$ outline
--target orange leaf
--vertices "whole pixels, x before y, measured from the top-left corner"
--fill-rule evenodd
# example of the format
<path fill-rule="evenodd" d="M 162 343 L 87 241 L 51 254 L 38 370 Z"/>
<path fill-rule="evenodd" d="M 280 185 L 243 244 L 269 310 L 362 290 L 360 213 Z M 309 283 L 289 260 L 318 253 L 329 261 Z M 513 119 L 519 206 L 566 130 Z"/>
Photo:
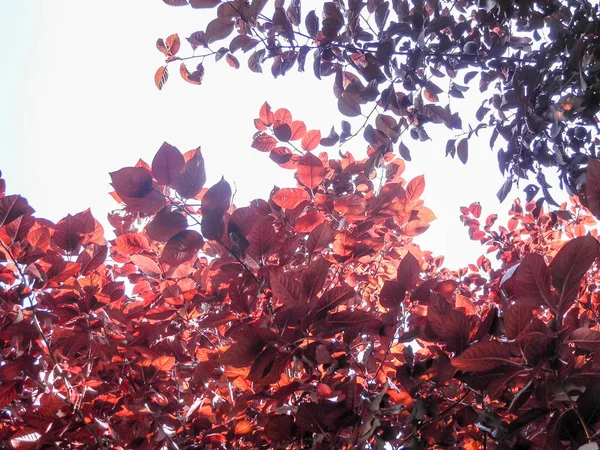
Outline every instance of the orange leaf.
<path fill-rule="evenodd" d="M 301 121 L 293 121 L 290 125 L 291 131 L 291 135 L 290 140 L 294 141 L 303 138 L 303 137 L 306 133 L 306 125 Z"/>
<path fill-rule="evenodd" d="M 275 193 L 272 197 L 273 202 L 279 206 L 286 209 L 293 209 L 300 205 L 304 201 L 310 200 L 310 196 L 305 189 L 297 188 L 282 188 Z"/>
<path fill-rule="evenodd" d="M 167 66 L 161 66 L 163 67 L 159 67 L 155 74 L 154 79 L 155 84 L 159 90 L 161 90 L 168 79 L 168 71 Z"/>
<path fill-rule="evenodd" d="M 160 356 L 152 361 L 151 365 L 159 372 L 169 372 L 175 365 L 175 358 L 171 356 Z"/>
<path fill-rule="evenodd" d="M 237 69 L 240 67 L 240 64 L 237 58 L 231 54 L 229 52 L 226 56 L 226 60 L 229 65 L 234 68 Z"/>
<path fill-rule="evenodd" d="M 413 200 L 417 199 L 423 194 L 425 187 L 425 180 L 423 175 L 420 175 L 411 180 L 408 184 L 406 188 L 406 195 L 408 199 Z"/>
<path fill-rule="evenodd" d="M 320 185 L 325 175 L 325 169 L 320 159 L 310 153 L 307 153 L 298 161 L 297 174 L 298 181 L 311 189 L 313 189 Z"/>

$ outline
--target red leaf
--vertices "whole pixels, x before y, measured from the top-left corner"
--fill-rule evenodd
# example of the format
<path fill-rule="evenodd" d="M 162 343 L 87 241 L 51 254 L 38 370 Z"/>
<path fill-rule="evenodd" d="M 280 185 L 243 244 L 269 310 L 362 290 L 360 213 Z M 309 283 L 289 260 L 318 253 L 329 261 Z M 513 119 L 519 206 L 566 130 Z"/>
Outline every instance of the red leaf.
<path fill-rule="evenodd" d="M 91 273 L 102 264 L 104 263 L 108 254 L 108 246 L 106 245 L 91 244 L 88 248 L 79 254 L 76 262 L 81 265 L 81 272 L 83 276 L 87 276 Z"/>
<path fill-rule="evenodd" d="M 568 342 L 573 343 L 579 348 L 588 351 L 592 352 L 596 352 L 600 351 L 600 332 L 586 328 L 579 328 L 573 331 L 572 331 L 569 337 Z"/>
<path fill-rule="evenodd" d="M 221 364 L 239 368 L 250 366 L 268 343 L 278 340 L 278 336 L 267 328 L 250 327 L 236 333 L 234 337 L 236 342 L 228 348 L 219 360 Z"/>
<path fill-rule="evenodd" d="M 168 241 L 171 237 L 187 228 L 187 219 L 180 213 L 174 211 L 172 212 L 164 209 L 159 212 L 149 224 L 145 228 L 146 233 L 151 239 L 162 242 Z"/>
<path fill-rule="evenodd" d="M 457 357 L 451 360 L 452 365 L 460 370 L 470 372 L 483 372 L 491 370 L 506 363 L 510 363 L 510 353 L 509 348 L 496 341 L 485 341 L 473 345 L 463 352 Z"/>
<path fill-rule="evenodd" d="M 270 277 L 271 291 L 272 289 L 274 297 L 286 305 L 292 305 L 298 303 L 305 298 L 301 285 L 288 274 L 286 274 L 279 272 L 271 272 Z"/>
<path fill-rule="evenodd" d="M 219 17 L 212 20 L 208 25 L 205 34 L 206 42 L 210 44 L 216 41 L 224 39 L 232 33 L 234 27 L 235 21 L 230 18 L 224 17 Z"/>
<path fill-rule="evenodd" d="M 353 215 L 360 215 L 364 213 L 366 209 L 366 201 L 363 197 L 356 195 L 352 194 L 339 197 L 334 203 L 334 210 L 342 214 Z"/>
<path fill-rule="evenodd" d="M 343 285 L 335 287 L 326 291 L 319 299 L 316 305 L 311 312 L 312 316 L 317 320 L 320 318 L 324 317 L 327 312 L 342 304 L 347 303 L 355 297 L 356 293 L 354 289 L 344 284 Z"/>
<path fill-rule="evenodd" d="M 191 230 L 184 230 L 173 236 L 167 243 L 164 248 L 160 258 L 161 262 L 174 266 L 175 265 L 179 265 L 189 260 L 193 257 L 197 255 L 198 250 L 204 245 L 204 241 L 201 235 L 197 231 Z"/>
<path fill-rule="evenodd" d="M 320 292 L 324 285 L 328 275 L 328 273 L 331 263 L 323 258 L 319 258 L 308 266 L 302 273 L 302 277 L 301 279 L 303 290 L 306 294 L 309 301 Z"/>
<path fill-rule="evenodd" d="M 403 302 L 405 298 L 406 292 L 406 287 L 402 282 L 396 281 L 386 280 L 379 294 L 379 301 L 381 305 L 387 308 L 396 308 L 400 306 Z"/>
<path fill-rule="evenodd" d="M 83 221 L 78 217 L 69 214 L 58 222 L 55 228 L 52 238 L 52 242 L 57 246 L 68 253 L 74 253 L 78 250 L 84 239 L 84 235 L 90 232 L 86 227 Z"/>
<path fill-rule="evenodd" d="M 261 107 L 259 115 L 260 121 L 266 126 L 272 126 L 274 121 L 274 114 L 272 113 L 270 105 L 266 102 L 261 106 Z"/>
<path fill-rule="evenodd" d="M 155 85 L 156 85 L 159 90 L 161 90 L 168 79 L 168 69 L 166 65 L 165 66 L 159 67 L 156 72 L 154 78 Z"/>
<path fill-rule="evenodd" d="M 416 177 L 409 182 L 406 187 L 406 195 L 409 200 L 415 200 L 419 198 L 423 194 L 425 187 L 425 180 L 423 175 L 421 175 Z"/>
<path fill-rule="evenodd" d="M 310 130 L 305 133 L 303 137 L 301 142 L 301 146 L 304 150 L 309 151 L 314 150 L 320 143 L 321 138 L 321 134 L 319 130 Z"/>
<path fill-rule="evenodd" d="M 576 238 L 566 243 L 555 256 L 549 267 L 552 277 L 552 283 L 559 295 L 559 301 L 558 310 L 562 313 L 568 309 L 576 297 L 583 277 L 593 263 L 598 255 L 599 245 L 598 240 L 590 235 Z"/>
<path fill-rule="evenodd" d="M 517 270 L 516 274 L 515 289 L 517 302 L 522 302 L 531 307 L 542 306 L 548 307 L 554 312 L 556 312 L 556 305 L 551 292 L 550 274 L 542 256 L 538 254 L 526 254 Z"/>
<path fill-rule="evenodd" d="M 272 221 L 265 219 L 261 219 L 256 222 L 248 235 L 247 239 L 249 243 L 248 252 L 251 256 L 257 260 L 257 261 L 270 254 L 277 241 L 277 236 L 273 227 Z"/>
<path fill-rule="evenodd" d="M 174 357 L 170 356 L 160 356 L 152 361 L 151 365 L 155 368 L 157 372 L 163 372 L 168 373 L 175 365 L 176 361 Z"/>
<path fill-rule="evenodd" d="M 179 34 L 173 34 L 169 36 L 168 36 L 165 42 L 170 54 L 173 56 L 177 54 L 180 48 L 180 39 L 178 35 Z"/>
<path fill-rule="evenodd" d="M 273 119 L 274 125 L 276 127 L 283 124 L 287 124 L 289 125 L 292 121 L 292 117 L 291 113 L 288 109 L 284 108 L 280 108 L 275 111 Z"/>
<path fill-rule="evenodd" d="M 186 153 L 189 157 L 185 163 L 177 179 L 171 182 L 171 186 L 185 199 L 193 198 L 199 194 L 206 181 L 206 177 L 204 161 L 200 148 L 198 148 Z"/>
<path fill-rule="evenodd" d="M 411 221 L 404 225 L 403 230 L 403 234 L 406 236 L 416 236 L 421 234 L 425 232 L 429 227 L 429 223 L 423 220 L 418 220 Z"/>
<path fill-rule="evenodd" d="M 115 241 L 115 243 L 112 248 L 115 251 L 124 256 L 128 256 L 134 254 L 136 254 L 151 249 L 147 240 L 143 235 L 137 234 L 125 234 L 118 237 Z"/>
<path fill-rule="evenodd" d="M 10 223 L 19 217 L 27 213 L 33 213 L 33 209 L 28 204 L 26 199 L 18 195 L 10 195 L 0 198 L 0 226 L 9 224 Z"/>
<path fill-rule="evenodd" d="M 13 434 L 10 438 L 10 444 L 14 450 L 37 450 L 39 446 L 42 435 L 38 430 L 31 428 L 24 427 L 26 428 L 22 428 Z"/>
<path fill-rule="evenodd" d="M 310 196 L 306 190 L 301 188 L 282 188 L 277 191 L 272 197 L 273 202 L 279 206 L 286 209 L 294 209 L 304 202 L 310 200 Z"/>
<path fill-rule="evenodd" d="M 165 142 L 164 142 L 153 159 L 152 164 L 152 174 L 159 184 L 169 186 L 173 181 L 177 179 L 185 163 L 183 156 L 177 148 Z"/>
<path fill-rule="evenodd" d="M 239 69 L 240 65 L 240 64 L 237 58 L 231 54 L 229 52 L 226 56 L 226 61 L 231 67 L 235 69 Z"/>
<path fill-rule="evenodd" d="M 130 255 L 130 260 L 136 265 L 138 269 L 149 276 L 154 277 L 159 275 L 163 272 L 158 265 L 150 258 L 146 256 L 138 254 Z"/>
<path fill-rule="evenodd" d="M 298 140 L 303 138 L 303 137 L 306 133 L 306 125 L 301 121 L 294 121 L 288 126 L 290 126 L 291 132 L 291 136 L 289 140 L 293 141 Z"/>
<path fill-rule="evenodd" d="M 420 279 L 421 266 L 417 259 L 412 254 L 412 253 L 408 252 L 401 262 L 398 268 L 397 273 L 397 281 L 401 283 L 404 287 L 408 291 L 412 290 L 416 286 Z"/>
<path fill-rule="evenodd" d="M 459 352 L 466 348 L 469 342 L 469 320 L 467 316 L 461 312 L 454 310 L 448 302 L 438 295 L 432 293 L 427 312 L 427 318 L 432 330 L 439 339 L 447 344 L 449 351 Z"/>
<path fill-rule="evenodd" d="M 309 212 L 298 218 L 294 227 L 294 232 L 299 233 L 308 233 L 312 232 L 315 228 L 326 220 L 325 215 L 318 211 Z"/>
<path fill-rule="evenodd" d="M 303 156 L 301 157 L 298 163 L 297 174 L 297 178 L 299 182 L 311 189 L 313 189 L 320 185 L 325 175 L 325 169 L 320 159 L 308 152 Z"/>
<path fill-rule="evenodd" d="M 276 147 L 278 142 L 276 138 L 272 136 L 266 134 L 262 132 L 260 132 L 255 135 L 251 147 L 263 152 L 268 152 L 272 150 Z"/>
<path fill-rule="evenodd" d="M 223 177 L 219 182 L 210 188 L 208 190 L 203 197 L 201 207 L 202 215 L 201 230 L 205 238 L 212 240 L 220 240 L 225 231 L 224 217 L 225 213 L 230 207 L 232 191 L 230 186 Z"/>
<path fill-rule="evenodd" d="M 315 253 L 320 251 L 329 246 L 333 241 L 334 237 L 334 233 L 330 226 L 328 222 L 324 222 L 318 226 L 310 232 L 309 236 L 306 243 L 306 249 L 309 256 L 311 256 Z"/>

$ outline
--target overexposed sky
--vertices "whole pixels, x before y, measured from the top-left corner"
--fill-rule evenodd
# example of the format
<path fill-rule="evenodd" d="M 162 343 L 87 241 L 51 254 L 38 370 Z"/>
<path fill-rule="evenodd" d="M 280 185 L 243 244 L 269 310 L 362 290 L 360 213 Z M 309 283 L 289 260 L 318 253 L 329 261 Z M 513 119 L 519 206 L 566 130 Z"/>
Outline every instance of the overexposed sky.
<path fill-rule="evenodd" d="M 3 145 L 0 154 L 0 166 L 9 192 L 24 195 L 40 216 L 55 221 L 91 206 L 93 214 L 106 225 L 106 213 L 117 206 L 111 198 L 108 173 L 135 164 L 140 157 L 149 163 L 164 140 L 183 151 L 201 146 L 206 163 L 209 186 L 223 176 L 237 188 L 235 204 L 242 207 L 254 198 L 266 198 L 273 186 L 294 186 L 293 172 L 278 168 L 266 155 L 249 147 L 255 130 L 253 122 L 264 100 L 274 108 L 286 107 L 310 129 L 321 129 L 324 136 L 344 118 L 337 109 L 332 90 L 333 79 L 317 80 L 310 71 L 313 56 L 307 58 L 308 73 L 298 74 L 295 68 L 284 77 L 272 79 L 268 65 L 263 75 L 252 74 L 244 64 L 236 71 L 224 62 L 205 61 L 206 73 L 202 87 L 188 84 L 179 77 L 177 63 L 173 64 L 167 86 L 159 92 L 153 84 L 154 72 L 165 60 L 155 47 L 156 39 L 178 32 L 182 40 L 182 54 L 192 53 L 185 38 L 195 31 L 204 30 L 211 16 L 202 10 L 169 7 L 160 0 L 106 0 L 100 3 L 77 0 L 31 0 L 0 3 L 0 32 L 4 47 L 0 118 Z M 444 158 L 446 139 L 455 135 L 441 125 L 428 128 L 433 141 L 418 145 L 407 135 L 405 143 L 411 150 L 413 161 L 407 163 L 406 179 L 425 173 L 427 187 L 423 199 L 439 218 L 419 241 L 422 247 L 444 255 L 449 268 L 471 263 L 484 249 L 468 239 L 466 228 L 460 223 L 458 207 L 480 200 L 485 214 L 507 212 L 511 197 L 501 206 L 495 196 L 503 181 L 497 168 L 496 155 L 489 150 L 487 134 L 470 141 L 469 164 Z M 358 158 L 365 156 L 366 144 L 360 137 L 343 146 Z M 351 121 L 355 130 L 363 123 L 360 117 Z M 479 105 L 464 105 L 474 112 Z M 333 147 L 328 150 L 333 156 L 338 150 Z"/>

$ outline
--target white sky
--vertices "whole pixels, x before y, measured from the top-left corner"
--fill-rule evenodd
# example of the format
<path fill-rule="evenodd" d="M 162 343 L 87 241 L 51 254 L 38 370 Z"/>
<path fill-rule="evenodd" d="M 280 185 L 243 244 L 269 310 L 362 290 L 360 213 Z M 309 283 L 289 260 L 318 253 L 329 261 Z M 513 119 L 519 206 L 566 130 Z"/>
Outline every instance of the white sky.
<path fill-rule="evenodd" d="M 312 56 L 307 59 L 308 73 L 298 74 L 295 68 L 283 78 L 273 79 L 267 65 L 264 75 L 252 74 L 244 65 L 237 71 L 229 67 L 224 59 L 217 63 L 206 60 L 206 75 L 202 86 L 191 86 L 179 77 L 177 63 L 171 68 L 169 81 L 161 92 L 153 84 L 154 72 L 165 60 L 155 47 L 156 39 L 178 32 L 182 40 L 182 55 L 192 52 L 184 38 L 205 28 L 209 18 L 202 10 L 169 7 L 160 0 L 107 0 L 100 2 L 73 0 L 0 1 L 0 33 L 4 48 L 3 82 L 0 86 L 0 131 L 3 137 L 0 165 L 9 192 L 24 195 L 40 216 L 56 221 L 69 213 L 76 213 L 90 207 L 95 216 L 106 225 L 106 213 L 117 206 L 109 195 L 109 172 L 134 165 L 140 157 L 149 163 L 162 143 L 166 141 L 184 151 L 201 146 L 206 163 L 209 186 L 223 176 L 237 187 L 235 204 L 242 207 L 254 198 L 266 198 L 273 186 L 294 186 L 293 172 L 280 169 L 264 154 L 249 147 L 254 131 L 253 120 L 263 102 L 268 101 L 273 108 L 286 107 L 310 129 L 321 129 L 324 136 L 345 117 L 338 112 L 332 90 L 332 79 L 316 80 L 311 72 Z M 416 145 L 409 136 L 405 142 L 411 150 L 413 161 L 407 163 L 406 179 L 422 173 L 426 176 L 425 202 L 439 218 L 419 241 L 422 247 L 444 255 L 449 268 L 474 262 L 484 249 L 468 239 L 467 230 L 459 221 L 459 208 L 479 200 L 484 208 L 483 218 L 490 213 L 504 213 L 510 207 L 510 197 L 500 206 L 495 194 L 504 180 L 498 172 L 495 154 L 489 150 L 487 133 L 483 139 L 470 141 L 469 165 L 444 157 L 446 138 L 454 136 L 442 126 L 428 128 L 432 140 L 425 145 Z M 359 138 L 343 146 L 358 158 L 365 156 L 366 144 Z M 363 122 L 360 118 L 352 121 L 354 131 Z M 479 104 L 470 106 L 473 115 Z"/>

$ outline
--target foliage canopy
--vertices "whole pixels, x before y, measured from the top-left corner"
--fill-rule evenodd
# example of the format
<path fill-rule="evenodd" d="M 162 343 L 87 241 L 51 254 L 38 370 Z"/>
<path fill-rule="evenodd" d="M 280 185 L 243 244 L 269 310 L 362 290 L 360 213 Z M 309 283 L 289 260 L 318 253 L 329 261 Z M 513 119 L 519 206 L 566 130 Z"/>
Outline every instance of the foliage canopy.
<path fill-rule="evenodd" d="M 528 144 L 544 141 L 549 156 L 566 146 L 569 130 L 596 116 L 590 101 L 567 110 L 553 95 L 592 95 L 590 59 L 574 87 L 552 94 L 551 107 L 566 114 L 540 119 L 543 130 L 523 132 L 536 108 L 501 105 L 546 81 L 523 74 L 546 49 L 541 37 L 549 22 L 565 23 L 587 43 L 597 38 L 591 26 L 598 11 L 585 2 L 528 1 L 492 3 L 485 9 L 471 2 L 412 2 L 324 3 L 323 15 L 309 12 L 303 20 L 297 1 L 286 9 L 276 1 L 273 19 L 262 16 L 263 4 L 190 0 L 192 7 L 215 7 L 218 17 L 188 41 L 200 48 L 239 32 L 219 55 L 237 68 L 236 48 L 250 50 L 250 68 L 272 58 L 275 75 L 282 75 L 311 51 L 317 76 L 333 75 L 341 112 L 349 113 L 370 103 L 375 127 L 365 121 L 364 135 L 370 147 L 365 158 L 342 152 L 334 158 L 322 149 L 352 135 L 348 128 L 324 137 L 283 108 L 261 105 L 251 146 L 269 155 L 275 168 L 293 172 L 296 187 L 274 188 L 268 197 L 236 208 L 229 183 L 224 178 L 209 188 L 201 148 L 184 152 L 165 142 L 151 160 L 110 173 L 118 210 L 108 216 L 115 238 L 107 241 L 101 224 L 87 210 L 53 223 L 37 217 L 23 196 L 8 194 L 0 177 L 0 448 L 39 450 L 47 448 L 138 449 L 249 448 L 359 448 L 566 449 L 595 450 L 600 432 L 600 304 L 597 219 L 600 215 L 600 166 L 590 142 L 568 152 L 586 156 L 586 184 L 566 202 L 548 212 L 541 201 L 514 201 L 507 224 L 498 225 L 495 213 L 484 218 L 478 202 L 460 209 L 470 238 L 482 243 L 488 255 L 459 270 L 444 267 L 444 258 L 416 246 L 412 238 L 427 231 L 435 216 L 422 199 L 426 178 L 403 179 L 407 149 L 400 141 L 405 130 L 422 135 L 432 121 L 457 126 L 448 106 L 441 107 L 432 77 L 443 71 L 454 80 L 460 70 L 474 70 L 478 77 L 496 82 L 497 109 L 483 112 L 499 135 L 524 147 L 511 157 L 507 170 L 520 177 L 543 160 L 541 156 L 527 168 L 518 161 Z M 177 61 L 180 43 L 176 34 L 158 44 L 170 62 Z M 189 81 L 201 82 L 203 67 L 181 73 Z M 298 46 L 299 25 L 306 26 L 309 43 Z M 532 35 L 532 42 L 517 39 L 519 26 Z M 460 140 L 455 147 L 461 159 L 469 149 Z M 162 87 L 167 73 L 164 67 L 155 78 Z M 188 5 L 188 0 L 164 0 L 171 5 Z M 552 141 L 543 133 L 560 126 Z M 447 92 L 463 92 L 453 80 Z M 397 143 L 404 160 L 390 151 Z M 583 32 L 576 27 L 584 19 L 589 22 Z M 564 174 L 563 182 L 574 174 L 572 166 Z M 368 28 L 371 16 L 378 31 Z M 549 165 L 563 166 L 556 158 Z"/>

